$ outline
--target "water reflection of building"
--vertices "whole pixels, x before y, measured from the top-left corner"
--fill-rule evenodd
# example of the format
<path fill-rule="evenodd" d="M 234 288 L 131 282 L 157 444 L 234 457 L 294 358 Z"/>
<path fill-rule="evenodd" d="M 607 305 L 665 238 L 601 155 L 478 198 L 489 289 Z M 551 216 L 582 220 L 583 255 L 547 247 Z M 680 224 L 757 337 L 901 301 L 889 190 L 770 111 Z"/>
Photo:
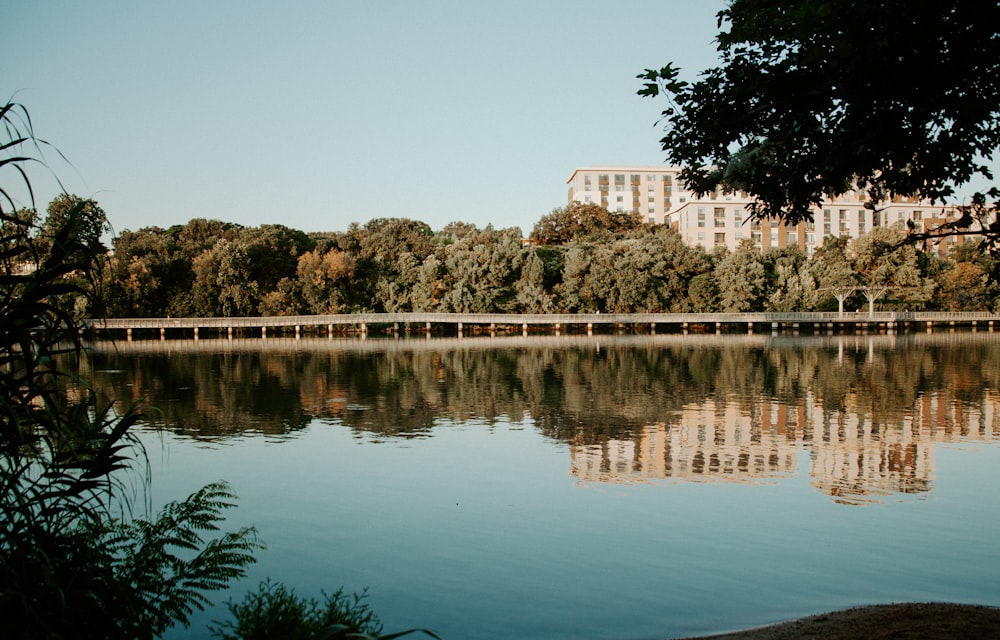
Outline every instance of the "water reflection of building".
<path fill-rule="evenodd" d="M 760 425 L 733 404 L 718 406 L 713 402 L 697 406 L 687 406 L 673 424 L 659 423 L 645 426 L 630 439 L 612 439 L 597 445 L 571 447 L 572 468 L 574 475 L 583 480 L 603 482 L 627 482 L 667 478 L 694 480 L 755 480 L 793 471 L 796 467 L 796 447 Z"/>
<path fill-rule="evenodd" d="M 845 409 L 824 408 L 822 398 L 808 397 L 796 406 L 771 400 L 749 405 L 712 401 L 686 407 L 670 422 L 647 425 L 628 438 L 608 439 L 598 444 L 571 446 L 572 473 L 581 480 L 591 482 L 636 482 L 667 478 L 698 481 L 743 482 L 764 480 L 796 471 L 800 452 L 807 452 L 812 486 L 842 502 L 860 503 L 888 495 L 929 492 L 935 473 L 935 446 L 941 443 L 1000 439 L 1000 393 L 988 391 L 980 403 L 955 401 L 943 391 L 921 395 L 912 410 L 888 422 L 875 420 L 849 403 Z"/>

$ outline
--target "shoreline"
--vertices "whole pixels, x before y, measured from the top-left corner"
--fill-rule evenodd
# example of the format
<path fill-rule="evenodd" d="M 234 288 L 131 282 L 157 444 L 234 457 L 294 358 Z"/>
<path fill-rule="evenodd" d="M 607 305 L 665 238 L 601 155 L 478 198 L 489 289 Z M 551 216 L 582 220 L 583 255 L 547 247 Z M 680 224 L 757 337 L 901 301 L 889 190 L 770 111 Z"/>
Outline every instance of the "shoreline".
<path fill-rule="evenodd" d="M 863 638 L 874 640 L 949 640 L 954 638 L 973 639 L 1000 638 L 1000 607 L 936 602 L 922 603 L 902 603 L 864 606 L 822 613 L 766 626 L 705 636 L 693 636 L 675 640 L 797 640 L 807 638 L 811 640 L 851 640 Z"/>

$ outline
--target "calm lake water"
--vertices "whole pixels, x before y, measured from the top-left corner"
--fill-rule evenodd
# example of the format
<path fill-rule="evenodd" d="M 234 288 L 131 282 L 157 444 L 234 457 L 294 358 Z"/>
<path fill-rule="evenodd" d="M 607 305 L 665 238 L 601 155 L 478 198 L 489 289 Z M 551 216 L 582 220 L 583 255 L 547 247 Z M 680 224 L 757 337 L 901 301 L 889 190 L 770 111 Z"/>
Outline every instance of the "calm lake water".
<path fill-rule="evenodd" d="M 226 526 L 256 525 L 267 546 L 248 578 L 214 600 L 241 596 L 267 577 L 284 582 L 303 595 L 365 588 L 387 631 L 426 626 L 446 639 L 646 639 L 721 632 L 859 604 L 937 600 L 1000 605 L 1000 333 L 944 333 L 894 336 L 638 336 L 172 341 L 97 343 L 84 371 L 114 398 L 145 400 L 158 411 L 162 429 L 143 431 L 152 467 L 154 504 L 180 498 L 212 481 L 226 479 L 241 497 Z M 221 604 L 170 637 L 207 637 L 206 622 L 227 615 Z"/>

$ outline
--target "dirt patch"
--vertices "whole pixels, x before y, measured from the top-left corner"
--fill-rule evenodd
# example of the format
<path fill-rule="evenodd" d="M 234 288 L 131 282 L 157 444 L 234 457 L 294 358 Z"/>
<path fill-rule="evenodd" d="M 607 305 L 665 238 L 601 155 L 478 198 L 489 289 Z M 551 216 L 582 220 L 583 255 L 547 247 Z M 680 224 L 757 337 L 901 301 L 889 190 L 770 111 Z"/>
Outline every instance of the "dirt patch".
<path fill-rule="evenodd" d="M 765 627 L 717 635 L 686 639 L 693 640 L 811 640 L 914 640 L 993 639 L 1000 638 L 1000 608 L 980 606 L 942 603 L 906 603 L 863 607 L 826 613 Z"/>

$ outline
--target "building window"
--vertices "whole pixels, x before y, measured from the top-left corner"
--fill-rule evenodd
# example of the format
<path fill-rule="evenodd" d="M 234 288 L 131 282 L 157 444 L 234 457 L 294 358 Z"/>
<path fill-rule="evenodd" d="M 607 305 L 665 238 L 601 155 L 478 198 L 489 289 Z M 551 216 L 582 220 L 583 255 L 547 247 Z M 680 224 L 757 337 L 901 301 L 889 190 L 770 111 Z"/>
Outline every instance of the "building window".
<path fill-rule="evenodd" d="M 704 241 L 705 239 L 705 232 L 701 232 L 701 231 L 697 233 L 698 237 L 699 242 L 700 241 Z"/>
<path fill-rule="evenodd" d="M 590 195 L 586 195 L 584 198 L 584 202 L 588 204 L 592 202 L 591 197 Z"/>
<path fill-rule="evenodd" d="M 706 216 L 705 211 L 702 207 L 697 210 L 698 222 L 698 227 L 706 227 Z"/>
<path fill-rule="evenodd" d="M 831 211 L 828 209 L 824 209 L 823 214 L 824 212 L 824 220 L 826 221 L 830 221 L 831 219 Z"/>
<path fill-rule="evenodd" d="M 623 196 L 620 195 L 616 197 L 616 201 L 619 203 L 623 203 Z"/>
<path fill-rule="evenodd" d="M 715 233 L 715 237 L 714 244 L 717 246 L 724 246 L 726 243 L 726 235 L 723 231 L 719 233 Z"/>
<path fill-rule="evenodd" d="M 725 227 L 725 209 L 720 207 L 716 207 L 713 212 L 714 216 L 714 227 Z"/>
<path fill-rule="evenodd" d="M 832 230 L 831 223 L 827 221 L 824 225 L 824 235 L 828 236 L 832 234 Z"/>
<path fill-rule="evenodd" d="M 921 221 L 922 221 L 922 212 L 920 211 L 913 211 L 912 216 L 912 220 L 916 222 Z"/>

